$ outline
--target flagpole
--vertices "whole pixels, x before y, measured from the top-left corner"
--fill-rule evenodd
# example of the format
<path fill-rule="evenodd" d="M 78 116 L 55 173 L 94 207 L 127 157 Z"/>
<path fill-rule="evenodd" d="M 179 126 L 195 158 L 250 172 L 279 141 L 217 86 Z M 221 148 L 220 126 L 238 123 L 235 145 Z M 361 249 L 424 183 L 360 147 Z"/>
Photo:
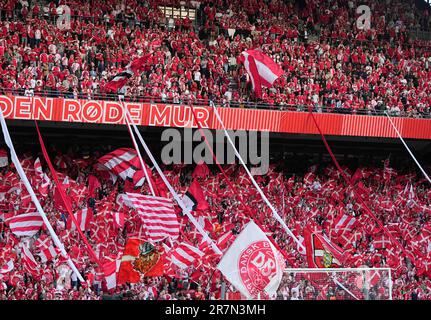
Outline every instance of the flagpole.
<path fill-rule="evenodd" d="M 392 242 L 396 244 L 405 255 L 407 257 L 411 260 L 414 266 L 416 260 L 414 256 L 407 252 L 405 249 L 397 239 L 393 237 L 393 235 L 386 229 L 382 223 L 373 213 L 368 207 L 365 202 L 362 198 L 363 197 L 359 195 L 354 191 L 353 191 L 360 203 L 362 204 L 364 209 L 367 213 L 378 225 L 389 238 L 390 238 Z M 318 131 L 327 150 L 338 171 L 339 171 L 341 175 L 348 185 L 353 186 L 343 170 L 342 170 L 325 137 L 312 111 L 310 110 L 310 114 Z M 352 190 L 356 190 L 353 187 Z"/>
<path fill-rule="evenodd" d="M 248 214 L 247 214 L 250 219 L 252 219 L 265 233 L 268 229 L 264 227 L 264 223 L 261 221 L 260 216 L 254 217 L 249 207 L 245 202 L 240 191 L 232 184 L 224 169 L 221 166 L 215 154 L 213 149 L 209 143 L 204 132 L 203 131 L 201 126 L 196 115 L 193 105 L 190 102 L 189 107 L 191 108 L 192 114 L 200 133 L 204 140 L 209 150 L 210 151 L 215 162 L 222 174 L 229 186 L 234 196 L 238 196 L 239 200 L 246 210 Z M 281 249 L 277 242 L 272 237 L 268 237 L 271 243 L 279 250 L 286 260 L 288 260 L 288 256 L 285 251 Z"/>
<path fill-rule="evenodd" d="M 131 129 L 128 117 L 125 117 L 126 124 L 131 137 L 133 142 L 133 144 L 138 155 L 142 169 L 143 170 L 150 189 L 152 196 L 155 196 L 155 192 L 151 181 L 149 178 L 149 176 L 148 172 L 140 152 L 135 138 Z M 122 100 L 118 97 L 123 109 L 127 110 L 127 108 Z"/>
<path fill-rule="evenodd" d="M 385 111 L 385 115 L 386 115 L 388 119 L 395 131 L 399 138 L 410 155 L 425 177 L 428 181 L 430 183 L 431 183 L 431 179 L 428 175 L 415 157 L 410 149 L 406 143 L 395 125 L 392 120 L 387 111 Z"/>
<path fill-rule="evenodd" d="M 35 194 L 27 177 L 16 154 L 7 126 L 6 122 L 4 118 L 2 111 L 0 107 L 0 121 L 6 145 L 9 147 L 12 161 L 31 198 L 43 220 L 48 230 L 56 245 L 60 250 L 62 255 L 66 258 L 68 264 L 81 282 L 85 282 L 84 279 L 78 270 L 70 257 L 67 253 L 63 245 L 55 232 Z"/>
<path fill-rule="evenodd" d="M 285 219 L 285 189 L 284 180 L 284 176 L 282 176 L 283 180 L 282 178 L 283 181 L 282 186 L 283 190 L 282 197 L 283 202 L 282 211 L 283 219 Z"/>
<path fill-rule="evenodd" d="M 42 151 L 42 153 L 50 171 L 57 189 L 63 202 L 70 219 L 71 219 L 76 228 L 76 230 L 83 241 L 88 252 L 93 261 L 97 263 L 101 268 L 101 263 L 88 241 L 87 237 L 83 233 L 79 224 L 72 211 L 72 209 L 69 201 L 67 200 L 65 192 L 62 185 L 59 180 L 57 173 L 52 165 L 51 161 L 48 154 L 41 134 L 36 120 L 35 122 L 36 130 L 38 135 L 39 141 Z"/>
<path fill-rule="evenodd" d="M 299 246 L 304 250 L 306 250 L 304 246 L 293 233 L 286 224 L 285 222 L 279 215 L 274 207 L 269 201 L 259 186 L 250 172 L 241 156 L 235 146 L 230 137 L 220 116 L 214 104 L 212 107 L 215 115 L 221 126 L 223 130 L 224 134 L 228 140 L 236 156 L 244 168 L 253 184 L 258 192 L 261 196 L 264 201 L 268 206 L 271 210 L 275 219 L 280 223 L 286 232 L 297 244 Z"/>
<path fill-rule="evenodd" d="M 208 242 L 216 254 L 222 255 L 222 252 L 214 242 L 208 235 L 202 227 L 193 216 L 188 208 L 184 204 L 167 179 L 148 147 L 141 135 L 136 125 L 132 121 L 130 126 L 132 126 L 138 138 L 146 153 L 150 159 L 166 186 L 171 193 L 174 198 L 183 211 L 191 221 L 196 228 L 201 234 L 207 243 Z M 126 123 L 129 123 L 128 119 L 130 115 L 127 108 L 123 108 L 126 118 Z"/>

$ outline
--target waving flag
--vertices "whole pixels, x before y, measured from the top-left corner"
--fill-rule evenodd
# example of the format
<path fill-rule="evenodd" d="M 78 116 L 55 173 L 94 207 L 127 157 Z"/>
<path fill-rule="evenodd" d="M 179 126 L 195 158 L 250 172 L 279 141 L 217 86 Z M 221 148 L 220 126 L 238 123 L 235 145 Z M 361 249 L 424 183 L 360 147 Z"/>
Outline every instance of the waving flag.
<path fill-rule="evenodd" d="M 260 295 L 264 296 L 266 295 L 273 296 L 276 292 L 280 284 L 285 266 L 285 263 L 281 255 L 268 239 L 264 232 L 253 222 L 249 222 L 224 255 L 217 267 L 223 274 L 231 284 L 235 286 L 239 291 L 249 299 L 255 299 Z"/>
<path fill-rule="evenodd" d="M 125 219 L 124 212 L 120 211 L 111 212 L 111 214 L 113 219 L 114 225 L 118 228 L 122 228 L 124 227 Z"/>
<path fill-rule="evenodd" d="M 304 233 L 305 242 L 308 264 L 310 268 L 335 268 L 341 266 L 345 259 L 345 255 L 341 248 L 330 242 L 330 240 L 324 235 L 317 232 L 311 232 L 310 230 L 306 229 Z"/>
<path fill-rule="evenodd" d="M 18 215 L 8 219 L 5 221 L 9 226 L 12 232 L 17 236 L 31 237 L 36 234 L 41 228 L 43 224 L 43 220 L 38 212 L 33 212 L 35 213 L 31 213 Z"/>
<path fill-rule="evenodd" d="M 351 216 L 347 214 L 342 214 L 337 217 L 333 224 L 332 229 L 332 233 L 337 236 L 341 236 L 345 232 L 351 232 L 355 226 L 356 224 L 356 218 Z"/>
<path fill-rule="evenodd" d="M 40 249 L 40 253 L 37 254 L 40 256 L 42 262 L 44 263 L 48 261 L 52 261 L 52 259 L 58 255 L 58 251 L 53 245 L 51 240 L 48 236 L 44 235 L 43 235 L 37 239 L 34 244 L 39 251 Z"/>
<path fill-rule="evenodd" d="M 12 259 L 10 260 L 4 265 L 0 268 L 0 274 L 4 274 L 9 272 L 13 270 L 14 268 L 14 264 Z"/>
<path fill-rule="evenodd" d="M 92 211 L 87 209 L 89 208 L 84 208 L 75 213 L 74 215 L 80 227 L 81 231 L 89 230 L 90 228 L 90 222 L 92 221 L 93 217 Z M 67 229 L 72 231 L 75 230 L 75 226 L 72 222 L 72 218 L 68 218 L 67 223 Z"/>
<path fill-rule="evenodd" d="M 48 176 L 43 172 L 40 160 L 41 159 L 37 158 L 34 163 L 34 169 L 36 178 L 37 190 L 40 196 L 43 198 L 47 197 L 49 188 L 51 182 Z"/>
<path fill-rule="evenodd" d="M 88 192 L 89 196 L 95 198 L 96 196 L 96 190 L 101 187 L 101 185 L 98 179 L 93 175 L 89 175 L 88 182 Z"/>
<path fill-rule="evenodd" d="M 128 148 L 120 148 L 98 159 L 98 169 L 103 170 L 109 170 L 115 180 L 117 176 L 124 180 L 135 181 L 137 185 L 142 185 L 143 170 L 141 168 L 140 162 L 137 153 L 134 149 Z"/>
<path fill-rule="evenodd" d="M 273 84 L 283 73 L 283 71 L 280 66 L 276 63 L 269 57 L 263 53 L 259 51 L 255 50 L 249 50 L 242 52 L 242 57 L 241 59 L 247 71 L 250 76 L 252 82 L 253 88 L 257 97 L 262 97 L 262 91 L 261 87 L 264 86 L 270 88 Z"/>
<path fill-rule="evenodd" d="M 117 273 L 119 270 L 121 264 L 121 260 L 113 260 L 115 261 L 106 262 L 102 267 L 106 282 L 107 289 L 109 290 L 114 289 L 117 285 Z"/>
<path fill-rule="evenodd" d="M 205 198 L 205 196 L 201 187 L 197 180 L 194 180 L 190 185 L 188 190 L 184 196 L 183 199 L 184 204 L 185 204 L 188 209 L 193 211 L 200 210 L 205 210 L 209 209 L 209 205 Z"/>
<path fill-rule="evenodd" d="M 110 89 L 108 90 L 116 91 L 124 86 L 125 86 L 129 79 L 133 76 L 133 72 L 130 70 L 125 70 L 123 71 L 118 73 L 113 77 L 110 80 L 105 86 L 105 89 Z"/>
<path fill-rule="evenodd" d="M 35 160 L 34 165 L 34 169 L 37 176 L 41 179 L 43 179 L 43 172 L 41 164 L 39 157 Z"/>
<path fill-rule="evenodd" d="M 105 89 L 110 89 L 108 90 L 116 91 L 126 85 L 126 84 L 130 78 L 140 71 L 150 56 L 150 53 L 139 58 L 135 59 L 130 63 L 126 66 L 125 70 L 120 72 L 110 79 L 110 81 L 105 85 Z"/>
<path fill-rule="evenodd" d="M 127 193 L 127 199 L 125 203 L 136 210 L 141 217 L 145 231 L 150 242 L 157 242 L 165 239 L 166 238 L 171 238 L 176 239 L 179 235 L 179 224 L 172 200 L 160 197 L 156 197 L 132 193 Z"/>
<path fill-rule="evenodd" d="M 34 257 L 27 247 L 26 246 L 22 246 L 21 258 L 23 263 L 24 269 L 28 272 L 34 276 L 37 276 L 39 272 L 38 268 L 37 267 L 37 263 L 34 258 Z"/>
<path fill-rule="evenodd" d="M 373 236 L 373 240 L 372 243 L 375 249 L 382 249 L 391 248 L 392 246 L 392 244 L 388 236 L 386 236 L 383 232 Z"/>
<path fill-rule="evenodd" d="M 150 274 L 159 263 L 162 258 L 162 253 L 149 243 L 135 238 L 129 238 L 126 244 L 116 279 L 117 284 L 132 283 L 136 283 L 140 281 L 141 274 L 147 275 Z M 109 275 L 107 271 L 104 276 Z M 162 274 L 158 274 L 159 277 Z M 112 270 L 112 264 L 111 267 L 111 272 Z"/>
<path fill-rule="evenodd" d="M 65 158 L 61 155 L 60 154 L 55 157 L 54 162 L 55 166 L 59 169 L 67 169 L 67 164 Z"/>
<path fill-rule="evenodd" d="M 187 243 L 184 242 L 179 244 L 174 248 L 170 250 L 167 254 L 167 260 L 173 264 L 181 269 L 186 269 L 196 263 L 195 261 L 202 257 L 205 254 L 197 248 Z"/>

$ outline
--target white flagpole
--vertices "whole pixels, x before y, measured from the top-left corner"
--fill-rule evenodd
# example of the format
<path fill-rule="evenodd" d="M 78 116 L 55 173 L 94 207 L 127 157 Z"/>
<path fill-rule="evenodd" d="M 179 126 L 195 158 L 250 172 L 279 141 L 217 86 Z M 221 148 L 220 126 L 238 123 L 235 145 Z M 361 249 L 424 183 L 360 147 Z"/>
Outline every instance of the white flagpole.
<path fill-rule="evenodd" d="M 180 207 L 203 237 L 212 247 L 217 254 L 222 255 L 222 251 L 218 247 L 212 240 L 190 212 L 190 210 L 186 207 L 181 199 L 167 179 L 160 167 L 158 165 L 156 161 L 144 140 L 141 135 L 137 127 L 133 122 L 128 119 L 130 115 L 127 108 L 124 108 L 126 118 L 126 122 L 130 123 L 134 130 L 139 140 L 148 156 L 165 184 Z"/>
<path fill-rule="evenodd" d="M 339 286 L 349 294 L 357 300 L 359 300 L 359 298 L 358 298 L 351 292 L 342 284 L 341 284 L 335 276 L 335 274 L 332 279 L 333 279 L 334 283 L 335 283 Z"/>
<path fill-rule="evenodd" d="M 147 181 L 151 191 L 153 197 L 154 195 L 155 197 L 155 192 L 151 182 L 149 178 L 148 171 L 147 173 L 146 167 L 140 152 L 139 149 L 138 144 L 137 146 L 136 140 L 131 129 L 130 124 L 128 117 L 125 117 L 125 120 L 132 139 L 134 146 L 141 164 L 142 170 L 143 170 Z M 123 101 L 119 98 L 119 100 L 124 110 L 126 107 Z"/>
<path fill-rule="evenodd" d="M 67 258 L 67 262 L 73 271 L 77 276 L 81 282 L 86 282 L 82 276 L 65 250 L 63 245 L 58 237 L 55 232 L 37 198 L 25 173 L 16 154 L 3 114 L 0 107 L 0 121 L 6 145 L 9 147 L 11 154 L 11 158 L 13 163 L 31 198 L 43 220 L 53 240 L 56 245 L 60 250 L 63 257 Z"/>
<path fill-rule="evenodd" d="M 421 171 L 428 181 L 430 183 L 431 183 L 431 179 L 428 175 L 415 157 L 410 149 L 402 137 L 400 133 L 393 122 L 386 110 L 385 113 L 387 117 L 398 136 L 401 141 L 412 158 Z"/>
<path fill-rule="evenodd" d="M 274 207 L 269 201 L 255 180 L 247 167 L 244 162 L 242 158 L 231 139 L 217 110 L 215 106 L 213 106 L 214 113 L 216 116 L 230 144 L 233 149 L 235 154 L 244 168 L 251 180 L 253 184 L 261 196 L 264 201 L 268 206 L 271 210 L 275 218 L 282 226 L 288 235 L 292 237 L 292 238 L 297 244 L 299 246 L 304 250 L 306 250 L 304 246 L 297 238 L 288 227 L 283 219 L 279 215 Z"/>

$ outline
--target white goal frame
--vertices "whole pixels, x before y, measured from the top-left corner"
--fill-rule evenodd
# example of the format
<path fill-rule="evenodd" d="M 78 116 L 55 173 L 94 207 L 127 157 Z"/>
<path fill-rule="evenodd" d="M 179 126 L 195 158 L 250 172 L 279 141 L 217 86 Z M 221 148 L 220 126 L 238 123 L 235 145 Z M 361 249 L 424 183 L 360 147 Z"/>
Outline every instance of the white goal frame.
<path fill-rule="evenodd" d="M 362 268 L 288 268 L 284 270 L 284 273 L 323 273 L 327 272 L 329 277 L 331 272 L 356 272 L 360 273 L 361 272 L 380 271 L 384 271 L 388 272 L 389 282 L 389 300 L 393 300 L 392 297 L 392 285 L 393 285 L 391 272 L 391 268 Z M 332 280 L 349 294 L 354 297 L 355 297 L 349 290 L 335 279 Z"/>

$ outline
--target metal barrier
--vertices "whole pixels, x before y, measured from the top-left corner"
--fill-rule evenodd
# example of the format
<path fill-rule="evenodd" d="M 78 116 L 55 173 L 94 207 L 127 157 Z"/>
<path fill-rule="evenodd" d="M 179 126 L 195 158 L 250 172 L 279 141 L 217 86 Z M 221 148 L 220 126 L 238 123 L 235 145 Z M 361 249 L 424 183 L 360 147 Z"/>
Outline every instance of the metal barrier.
<path fill-rule="evenodd" d="M 331 113 L 376 116 L 385 116 L 386 108 L 376 109 L 378 110 L 358 109 L 333 108 L 323 105 L 318 108 L 307 105 L 285 104 L 271 104 L 260 102 L 247 101 L 247 102 L 232 101 L 228 102 L 224 101 L 205 99 L 173 99 L 150 96 L 144 96 L 138 95 L 130 96 L 126 95 L 120 99 L 126 102 L 161 104 L 166 104 L 189 105 L 190 103 L 194 106 L 210 106 L 213 104 L 220 107 L 235 108 L 241 108 L 267 110 L 294 112 L 309 112 L 309 107 L 313 108 L 312 111 L 318 113 Z M 58 98 L 89 100 L 114 101 L 118 101 L 120 95 L 116 94 L 102 93 L 75 93 L 47 90 L 37 91 L 32 95 L 26 95 L 24 89 L 9 89 L 0 87 L 0 95 L 27 96 Z M 389 115 L 393 117 L 431 118 L 430 107 L 424 112 L 419 112 L 417 109 L 415 114 L 409 114 L 405 112 L 394 112 L 388 111 Z"/>

